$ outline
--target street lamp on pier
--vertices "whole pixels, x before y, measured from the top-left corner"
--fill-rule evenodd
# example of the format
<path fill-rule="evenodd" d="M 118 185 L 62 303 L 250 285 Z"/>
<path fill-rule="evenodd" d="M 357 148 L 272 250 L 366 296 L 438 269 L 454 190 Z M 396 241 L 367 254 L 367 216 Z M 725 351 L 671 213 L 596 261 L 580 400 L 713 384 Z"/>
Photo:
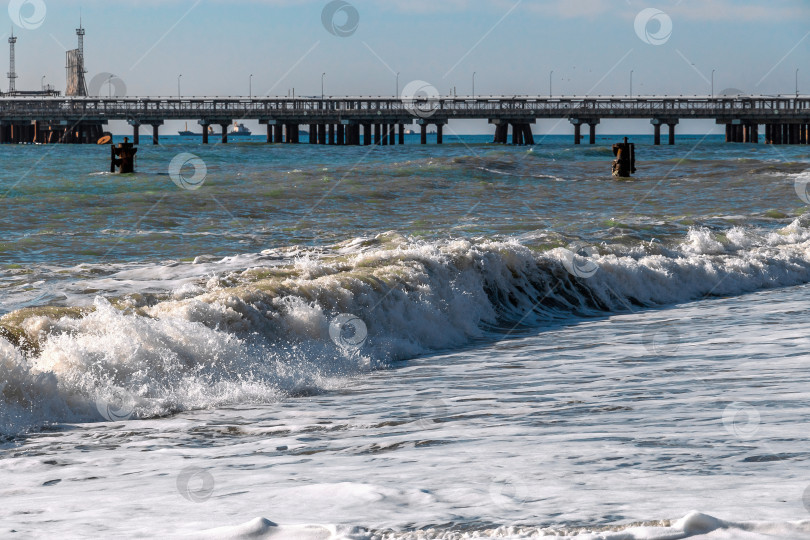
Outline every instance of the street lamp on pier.
<path fill-rule="evenodd" d="M 799 68 L 796 68 L 795 73 L 795 91 L 797 99 L 799 97 L 799 93 L 798 78 Z"/>
<path fill-rule="evenodd" d="M 632 99 L 633 95 L 633 76 L 634 70 L 630 70 L 630 96 Z"/>
<path fill-rule="evenodd" d="M 322 91 L 322 101 L 324 98 L 324 79 L 326 75 L 325 71 L 324 73 L 322 73 L 321 81 Z"/>

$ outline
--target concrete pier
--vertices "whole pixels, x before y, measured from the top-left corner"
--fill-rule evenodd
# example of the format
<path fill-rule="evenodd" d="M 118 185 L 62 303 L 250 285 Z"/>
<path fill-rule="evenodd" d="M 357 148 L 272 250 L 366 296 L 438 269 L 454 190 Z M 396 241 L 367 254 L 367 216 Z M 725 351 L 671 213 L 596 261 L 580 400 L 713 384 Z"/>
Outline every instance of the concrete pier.
<path fill-rule="evenodd" d="M 129 121 L 128 123 L 132 126 L 133 130 L 133 144 L 137 146 L 140 144 L 140 123 L 136 121 Z"/>
<path fill-rule="evenodd" d="M 202 143 L 207 145 L 208 143 L 209 145 L 209 130 L 210 124 L 204 123 L 205 124 L 201 124 L 202 132 Z"/>
<path fill-rule="evenodd" d="M 581 144 L 582 136 L 582 125 L 587 124 L 589 125 L 589 144 L 595 144 L 596 132 L 596 126 L 600 123 L 600 119 L 592 117 L 588 118 L 574 117 L 569 119 L 569 121 L 574 127 L 574 144 Z"/>
<path fill-rule="evenodd" d="M 518 124 L 512 124 L 512 145 L 523 145 L 523 135 L 522 126 Z"/>
<path fill-rule="evenodd" d="M 502 124 L 497 124 L 495 130 L 495 137 L 493 142 L 497 144 L 506 144 L 508 136 L 508 124 L 504 123 Z"/>
<path fill-rule="evenodd" d="M 508 144 L 509 140 L 509 130 L 511 125 L 512 135 L 512 144 L 519 145 L 534 145 L 535 143 L 531 126 L 536 121 L 523 119 L 489 119 L 489 123 L 495 126 L 495 135 L 493 141 L 496 144 Z"/>
<path fill-rule="evenodd" d="M 575 144 L 581 144 L 583 124 L 588 124 L 588 143 L 595 144 L 595 128 L 600 118 L 654 120 L 655 138 L 659 145 L 661 126 L 668 125 L 670 145 L 675 141 L 674 127 L 680 119 L 710 119 L 724 125 L 728 142 L 758 144 L 760 125 L 764 125 L 764 140 L 771 144 L 809 144 L 810 97 L 806 96 L 565 97 L 503 95 L 482 97 L 443 96 L 430 101 L 429 118 L 414 112 L 414 104 L 400 98 L 340 97 L 336 98 L 288 97 L 262 98 L 219 97 L 195 98 L 59 96 L 0 96 L 0 143 L 57 143 L 84 144 L 95 141 L 109 121 L 123 121 L 132 126 L 133 144 L 139 144 L 139 125 L 151 125 L 153 143 L 159 142 L 159 126 L 168 121 L 199 121 L 201 125 L 220 125 L 220 121 L 237 119 L 258 121 L 268 126 L 267 141 L 296 143 L 300 138 L 298 125 L 308 125 L 315 141 L 323 144 L 352 145 L 358 143 L 388 145 L 403 143 L 402 126 L 416 121 L 420 126 L 420 142 L 427 144 L 428 125 L 436 125 L 437 142 L 443 142 L 443 126 L 451 120 L 476 119 L 494 120 L 494 143 L 532 144 L 530 125 L 541 119 L 569 119 L 574 126 Z M 320 130 L 332 125 L 333 134 L 320 139 Z M 379 130 L 378 136 L 368 132 L 373 129 Z"/>
<path fill-rule="evenodd" d="M 163 121 L 152 121 L 148 123 L 152 126 L 152 133 L 153 145 L 159 145 L 159 128 L 163 123 Z"/>
<path fill-rule="evenodd" d="M 653 118 L 650 122 L 653 126 L 654 130 L 654 140 L 653 145 L 657 146 L 661 144 L 661 127 L 664 122 L 663 120 L 657 118 Z"/>

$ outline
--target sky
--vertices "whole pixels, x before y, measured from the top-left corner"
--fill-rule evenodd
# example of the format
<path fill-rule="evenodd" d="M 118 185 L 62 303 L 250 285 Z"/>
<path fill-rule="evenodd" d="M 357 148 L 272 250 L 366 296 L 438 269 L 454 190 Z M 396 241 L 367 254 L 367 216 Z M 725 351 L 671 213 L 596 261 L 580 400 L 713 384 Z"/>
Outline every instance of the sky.
<path fill-rule="evenodd" d="M 810 95 L 810 2 L 806 0 L 655 0 L 376 0 L 127 0 L 10 0 L 6 27 L 17 35 L 17 89 L 39 89 L 43 81 L 65 91 L 65 50 L 75 48 L 80 13 L 86 33 L 85 50 L 88 81 L 117 77 L 115 93 L 131 96 L 177 96 L 179 77 L 182 96 L 224 95 L 285 96 L 295 88 L 296 95 L 320 95 L 322 79 L 325 95 L 394 95 L 412 81 L 426 81 L 442 94 L 470 95 L 475 72 L 475 94 L 550 94 L 559 95 L 627 95 L 632 90 L 635 95 L 709 95 L 713 69 L 715 94 L 731 88 L 752 94 L 794 94 L 798 67 L 799 91 Z M 647 122 L 608 121 L 600 125 L 599 132 L 653 131 Z M 455 132 L 489 133 L 487 122 L 459 122 Z M 706 122 L 683 123 L 678 130 L 704 133 L 713 126 Z M 0 71 L 7 72 L 8 57 L 0 54 Z M 535 130 L 551 129 L 552 121 L 540 121 Z M 557 125 L 555 133 L 572 131 L 571 126 Z M 100 91 L 104 95 L 111 90 L 105 85 Z"/>

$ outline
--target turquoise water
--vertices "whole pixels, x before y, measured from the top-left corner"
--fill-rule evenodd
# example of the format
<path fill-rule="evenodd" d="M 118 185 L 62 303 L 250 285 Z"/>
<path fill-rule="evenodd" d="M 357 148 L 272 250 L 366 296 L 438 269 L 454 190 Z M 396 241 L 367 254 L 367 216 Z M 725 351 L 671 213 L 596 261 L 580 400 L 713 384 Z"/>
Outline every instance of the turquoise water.
<path fill-rule="evenodd" d="M 64 265 L 192 259 L 201 255 L 225 256 L 288 245 L 327 245 L 369 233 L 391 230 L 433 239 L 449 235 L 495 237 L 536 231 L 584 238 L 589 241 L 665 239 L 682 235 L 689 226 L 723 227 L 732 224 L 772 225 L 771 211 L 794 217 L 804 207 L 793 191 L 779 184 L 776 174 L 801 172 L 810 153 L 809 147 L 726 145 L 716 137 L 681 137 L 677 146 L 651 146 L 651 137 L 639 137 L 639 173 L 631 183 L 610 177 L 611 138 L 600 138 L 598 146 L 571 146 L 569 137 L 550 137 L 534 148 L 490 145 L 486 136 L 447 138 L 450 144 L 419 146 L 411 135 L 404 147 L 318 147 L 237 142 L 206 147 L 169 136 L 161 146 L 142 145 L 139 150 L 137 175 L 109 176 L 107 149 L 94 146 L 7 146 L 0 148 L 6 168 L 0 180 L 6 211 L 0 253 L 4 264 L 49 264 Z M 167 172 L 172 159 L 185 151 L 201 157 L 209 172 L 200 191 L 179 190 Z"/>

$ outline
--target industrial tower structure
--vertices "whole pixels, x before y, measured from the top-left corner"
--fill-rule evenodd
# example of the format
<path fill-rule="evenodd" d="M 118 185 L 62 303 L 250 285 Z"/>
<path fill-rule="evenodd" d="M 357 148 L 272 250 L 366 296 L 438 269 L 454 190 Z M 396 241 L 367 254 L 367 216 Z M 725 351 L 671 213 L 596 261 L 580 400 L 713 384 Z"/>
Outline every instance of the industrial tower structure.
<path fill-rule="evenodd" d="M 4 118 L 0 125 L 0 144 L 9 143 L 94 143 L 103 137 L 105 120 L 97 118 L 87 118 L 83 117 L 70 119 L 14 118 Z M 80 24 L 76 32 L 78 39 L 78 48 L 67 52 L 67 96 L 88 96 L 88 90 L 85 77 L 84 50 L 84 40 L 85 32 L 80 18 Z M 62 94 L 49 85 L 45 85 L 39 90 L 17 90 L 16 79 L 15 47 L 17 40 L 13 33 L 8 40 L 10 46 L 9 83 L 9 89 L 7 93 L 0 91 L 0 98 L 10 97 L 42 100 L 38 105 L 46 108 L 50 105 L 46 98 L 58 97 Z"/>
<path fill-rule="evenodd" d="M 12 94 L 16 92 L 16 80 L 17 76 L 15 66 L 15 45 L 17 41 L 17 37 L 14 36 L 12 27 L 11 37 L 8 40 L 10 47 L 10 58 L 9 71 L 7 75 L 9 79 L 9 93 Z"/>
<path fill-rule="evenodd" d="M 67 51 L 66 55 L 67 59 L 66 67 L 67 73 L 67 83 L 66 96 L 87 96 L 88 94 L 85 76 L 86 73 L 84 59 L 84 40 L 85 32 L 80 20 L 80 26 L 76 31 L 78 39 L 78 48 L 76 49 Z"/>

